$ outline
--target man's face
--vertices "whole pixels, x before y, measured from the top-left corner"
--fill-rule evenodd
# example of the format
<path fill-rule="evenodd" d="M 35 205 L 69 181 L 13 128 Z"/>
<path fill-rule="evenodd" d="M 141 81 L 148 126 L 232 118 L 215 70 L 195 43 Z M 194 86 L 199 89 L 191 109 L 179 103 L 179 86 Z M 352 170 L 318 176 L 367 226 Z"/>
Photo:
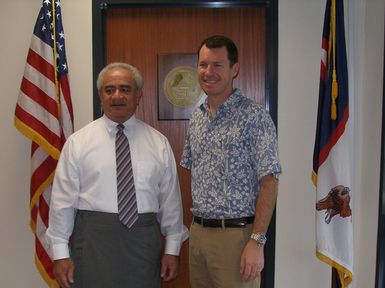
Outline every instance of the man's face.
<path fill-rule="evenodd" d="M 142 91 L 137 89 L 136 86 L 135 80 L 130 71 L 123 68 L 116 67 L 108 70 L 105 74 L 101 89 L 100 88 L 99 94 L 103 110 L 106 116 L 113 121 L 118 123 L 122 123 L 129 119 L 134 113 L 142 95 Z"/>
<path fill-rule="evenodd" d="M 239 69 L 239 63 L 235 63 L 231 68 L 229 59 L 228 61 L 228 56 L 226 47 L 215 48 L 209 49 L 205 45 L 201 47 L 199 52 L 198 67 L 198 76 L 199 82 L 202 88 L 209 97 L 213 97 L 220 96 L 227 97 L 232 94 L 233 87 L 232 84 L 233 79 L 237 76 Z"/>

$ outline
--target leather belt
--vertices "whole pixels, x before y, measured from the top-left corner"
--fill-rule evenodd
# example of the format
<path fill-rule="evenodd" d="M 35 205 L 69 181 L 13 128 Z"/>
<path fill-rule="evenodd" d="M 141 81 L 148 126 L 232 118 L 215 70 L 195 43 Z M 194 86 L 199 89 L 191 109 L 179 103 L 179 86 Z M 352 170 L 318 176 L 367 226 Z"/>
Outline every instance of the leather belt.
<path fill-rule="evenodd" d="M 206 219 L 201 217 L 195 216 L 193 216 L 193 221 L 203 226 L 204 227 L 209 227 L 214 228 L 219 227 L 226 228 L 224 227 L 231 228 L 237 228 L 244 227 L 248 224 L 252 224 L 254 221 L 254 216 L 238 218 L 228 219 Z"/>

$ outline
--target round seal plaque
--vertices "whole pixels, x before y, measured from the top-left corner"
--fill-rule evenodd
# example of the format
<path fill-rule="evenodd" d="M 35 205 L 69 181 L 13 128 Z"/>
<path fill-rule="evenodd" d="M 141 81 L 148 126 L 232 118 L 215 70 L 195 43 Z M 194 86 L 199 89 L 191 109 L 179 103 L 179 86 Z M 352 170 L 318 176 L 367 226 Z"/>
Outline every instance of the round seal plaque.
<path fill-rule="evenodd" d="M 198 102 L 202 95 L 202 90 L 198 82 L 198 76 L 195 68 L 188 66 L 179 66 L 172 69 L 166 76 L 163 85 L 163 89 L 165 96 L 170 103 L 174 106 L 182 108 L 186 108 L 190 107 L 194 105 Z"/>

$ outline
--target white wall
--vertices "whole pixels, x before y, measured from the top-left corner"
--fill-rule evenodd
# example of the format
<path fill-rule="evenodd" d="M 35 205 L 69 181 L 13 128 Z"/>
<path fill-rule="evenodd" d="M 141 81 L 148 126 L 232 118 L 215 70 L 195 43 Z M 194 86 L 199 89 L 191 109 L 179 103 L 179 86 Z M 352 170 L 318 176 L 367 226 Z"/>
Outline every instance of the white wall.
<path fill-rule="evenodd" d="M 10 12 L 16 15 L 18 10 L 32 10 L 34 5 L 26 1 L 16 2 L 10 3 L 4 3 L 0 13 L 0 35 L 3 39 L 0 44 L 0 80 L 2 104 L 0 108 L 1 114 L 0 162 L 1 167 L 0 218 L 1 241 L 0 250 L 0 280 L 11 287 L 21 287 L 29 282 L 41 283 L 33 267 L 33 246 L 31 234 L 28 228 L 28 192 L 24 190 L 28 185 L 28 166 L 23 165 L 28 156 L 28 146 L 26 142 L 12 127 L 12 114 L 14 110 L 18 87 L 24 66 L 25 57 L 28 45 L 23 37 L 31 32 L 31 28 L 24 25 L 15 26 L 15 20 L 11 18 Z M 23 23 L 33 23 L 35 16 L 22 11 Z M 16 279 L 13 283 L 13 278 L 22 278 L 17 276 L 23 270 L 26 279 Z M 14 25 L 11 30 L 10 23 Z"/>
<path fill-rule="evenodd" d="M 384 39 L 384 1 L 379 0 L 371 1 L 359 0 L 357 4 L 357 9 L 353 12 L 355 17 L 359 17 L 361 26 L 357 28 L 357 33 L 355 41 L 357 48 L 357 83 L 357 92 L 356 96 L 358 120 L 357 154 L 359 163 L 356 179 L 360 194 L 356 204 L 356 221 L 355 240 L 356 262 L 355 272 L 357 276 L 356 287 L 374 287 L 375 267 L 377 237 L 379 190 L 378 186 L 380 174 L 380 156 L 378 152 L 381 148 L 380 136 L 381 132 L 382 95 Z"/>
<path fill-rule="evenodd" d="M 324 6 L 327 1 L 311 0 L 292 0 L 290 1 L 279 1 L 279 48 L 278 127 L 280 158 L 282 162 L 283 172 L 280 178 L 279 193 L 277 207 L 276 256 L 276 287 L 324 287 L 330 287 L 330 268 L 315 257 L 315 190 L 311 180 L 312 159 L 316 122 L 319 82 L 321 42 Z"/>
<path fill-rule="evenodd" d="M 284 171 L 280 181 L 277 217 L 276 288 L 321 288 L 330 287 L 330 268 L 315 258 L 314 221 L 314 210 L 315 192 L 310 180 L 312 163 L 312 155 L 318 96 L 321 36 L 323 21 L 324 1 L 316 0 L 280 0 L 279 5 L 279 86 L 278 121 L 280 154 Z M 0 11 L 0 35 L 1 39 L 0 68 L 0 85 L 2 94 L 0 152 L 1 158 L 0 227 L 1 231 L 0 246 L 0 286 L 12 288 L 27 287 L 45 287 L 34 265 L 33 255 L 34 251 L 32 234 L 29 228 L 28 202 L 30 142 L 13 127 L 13 114 L 33 27 L 41 4 L 40 0 L 3 1 Z M 352 65 L 356 68 L 354 86 L 356 101 L 358 136 L 356 145 L 358 162 L 357 181 L 360 192 L 355 205 L 355 256 L 361 260 L 356 262 L 354 288 L 374 287 L 377 223 L 382 93 L 384 16 L 384 3 L 380 0 L 350 0 L 351 14 L 358 16 L 351 29 L 355 34 L 349 36 L 357 58 Z M 70 73 L 70 80 L 75 116 L 75 129 L 79 128 L 92 120 L 92 49 L 91 0 L 66 0 L 61 2 L 66 38 L 66 44 Z"/>

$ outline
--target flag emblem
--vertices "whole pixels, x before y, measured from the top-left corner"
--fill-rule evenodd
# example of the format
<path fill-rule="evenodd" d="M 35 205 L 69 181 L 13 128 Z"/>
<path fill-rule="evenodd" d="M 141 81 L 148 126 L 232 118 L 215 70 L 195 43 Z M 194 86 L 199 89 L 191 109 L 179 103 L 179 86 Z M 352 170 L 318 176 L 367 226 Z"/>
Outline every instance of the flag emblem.
<path fill-rule="evenodd" d="M 348 217 L 352 214 L 350 206 L 350 194 L 349 196 L 350 188 L 339 185 L 330 190 L 330 191 L 326 197 L 320 200 L 316 204 L 316 210 L 319 211 L 326 210 L 325 213 L 326 214 L 325 219 L 325 223 L 329 224 L 334 216 L 338 215 L 342 217 Z"/>

